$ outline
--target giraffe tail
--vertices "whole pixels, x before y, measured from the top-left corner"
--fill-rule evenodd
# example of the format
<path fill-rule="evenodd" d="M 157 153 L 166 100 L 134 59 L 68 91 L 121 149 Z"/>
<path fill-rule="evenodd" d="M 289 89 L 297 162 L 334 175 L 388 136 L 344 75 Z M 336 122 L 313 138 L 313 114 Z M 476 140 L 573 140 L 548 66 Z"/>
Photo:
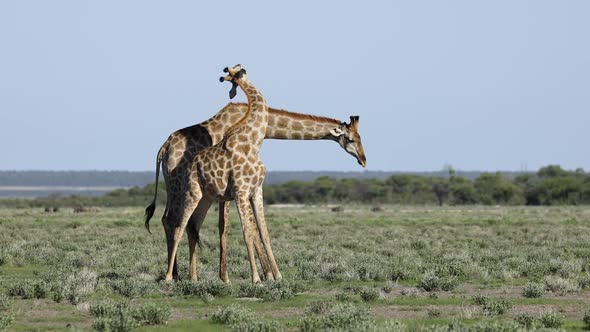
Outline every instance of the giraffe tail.
<path fill-rule="evenodd" d="M 157 156 L 156 165 L 156 169 L 155 190 L 154 197 L 152 202 L 145 210 L 145 227 L 151 235 L 149 224 L 150 219 L 153 217 L 156 207 L 156 200 L 158 191 L 158 187 L 160 167 L 161 161 L 164 153 L 167 147 L 167 144 L 164 144 L 160 149 Z"/>

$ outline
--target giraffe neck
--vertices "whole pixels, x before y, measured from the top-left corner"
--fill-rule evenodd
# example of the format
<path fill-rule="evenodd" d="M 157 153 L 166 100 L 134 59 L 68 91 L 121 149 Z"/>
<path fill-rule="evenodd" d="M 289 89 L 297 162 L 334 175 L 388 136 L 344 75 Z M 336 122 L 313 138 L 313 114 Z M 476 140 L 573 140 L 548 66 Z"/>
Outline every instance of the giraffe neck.
<path fill-rule="evenodd" d="M 338 127 L 341 122 L 335 119 L 304 114 L 296 113 L 273 109 L 269 109 L 269 119 L 265 137 L 275 139 L 306 140 L 333 139 L 334 136 L 330 134 L 330 131 Z"/>
<path fill-rule="evenodd" d="M 273 139 L 306 140 L 333 139 L 330 131 L 340 125 L 340 121 L 335 119 L 299 113 L 289 112 L 284 110 L 268 107 L 268 122 L 264 138 Z M 212 140 L 212 144 L 219 142 L 240 119 L 244 117 L 248 109 L 248 104 L 244 103 L 229 103 L 211 118 L 201 124 L 202 126 L 206 128 Z"/>
<path fill-rule="evenodd" d="M 252 85 L 248 79 L 241 79 L 237 81 L 239 86 L 247 96 L 248 102 L 247 110 L 242 118 L 236 123 L 228 129 L 227 135 L 229 140 L 235 140 L 239 144 L 247 143 L 256 153 L 258 151 L 263 142 L 267 127 L 268 121 L 268 107 L 261 93 Z"/>

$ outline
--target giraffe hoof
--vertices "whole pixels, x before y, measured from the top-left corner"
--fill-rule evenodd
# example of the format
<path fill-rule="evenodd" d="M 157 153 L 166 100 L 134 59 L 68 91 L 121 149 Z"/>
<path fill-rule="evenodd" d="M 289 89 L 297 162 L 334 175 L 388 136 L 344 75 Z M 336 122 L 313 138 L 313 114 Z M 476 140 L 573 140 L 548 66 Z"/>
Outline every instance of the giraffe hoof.
<path fill-rule="evenodd" d="M 225 79 L 223 78 L 225 77 L 221 77 L 220 76 L 219 81 L 223 83 Z"/>
<path fill-rule="evenodd" d="M 228 73 L 229 71 L 228 67 L 225 67 L 223 70 L 224 73 Z"/>

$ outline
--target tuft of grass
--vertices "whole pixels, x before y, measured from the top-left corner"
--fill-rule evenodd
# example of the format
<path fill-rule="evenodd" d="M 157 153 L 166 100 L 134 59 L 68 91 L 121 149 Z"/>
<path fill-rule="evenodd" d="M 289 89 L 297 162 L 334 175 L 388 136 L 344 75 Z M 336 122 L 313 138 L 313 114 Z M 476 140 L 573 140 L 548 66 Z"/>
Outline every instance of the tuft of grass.
<path fill-rule="evenodd" d="M 318 311 L 316 305 L 308 307 L 306 316 L 301 323 L 301 331 L 313 331 L 331 329 L 362 330 L 375 325 L 374 321 L 365 307 L 356 306 L 350 303 L 332 303 L 331 305 L 327 304 L 321 306 L 320 313 L 313 313 Z"/>
<path fill-rule="evenodd" d="M 366 302 L 372 302 L 378 299 L 380 295 L 379 293 L 376 289 L 366 287 L 368 288 L 362 288 L 359 292 L 359 294 L 362 300 Z"/>
<path fill-rule="evenodd" d="M 227 307 L 223 307 L 214 312 L 212 316 L 212 322 L 219 324 L 228 325 L 233 331 L 254 332 L 273 332 L 282 330 L 280 324 L 274 320 L 261 319 L 258 317 L 251 311 L 239 305 L 234 304 Z"/>
<path fill-rule="evenodd" d="M 583 321 L 585 325 L 585 329 L 588 330 L 590 330 L 590 309 L 589 309 L 587 310 L 586 310 L 583 317 Z"/>
<path fill-rule="evenodd" d="M 520 313 L 515 319 L 518 323 L 519 325 L 528 330 L 532 329 L 534 327 L 536 319 L 533 315 L 526 313 Z"/>
<path fill-rule="evenodd" d="M 578 283 L 572 280 L 554 276 L 546 276 L 544 279 L 545 288 L 550 291 L 561 294 L 565 294 L 579 291 L 580 287 Z"/>
<path fill-rule="evenodd" d="M 12 324 L 14 320 L 14 315 L 11 313 L 5 312 L 1 312 L 0 310 L 0 331 L 3 331 L 8 329 Z"/>
<path fill-rule="evenodd" d="M 524 287 L 522 291 L 522 295 L 527 298 L 538 298 L 543 296 L 545 291 L 545 287 L 544 285 L 539 283 L 529 282 Z"/>
<path fill-rule="evenodd" d="M 145 325 L 156 325 L 165 324 L 170 318 L 171 313 L 171 309 L 169 305 L 160 303 L 148 303 L 136 308 L 133 312 L 133 316 L 140 324 Z"/>
<path fill-rule="evenodd" d="M 111 283 L 112 289 L 117 293 L 129 298 L 135 298 L 142 297 L 149 294 L 155 290 L 155 285 L 152 281 L 135 278 L 130 277 L 120 280 L 116 280 Z"/>
<path fill-rule="evenodd" d="M 456 288 L 457 284 L 458 284 L 456 276 L 440 277 L 433 272 L 429 271 L 424 274 L 417 287 L 429 292 L 438 291 L 450 291 Z"/>
<path fill-rule="evenodd" d="M 481 307 L 484 314 L 490 316 L 502 315 L 510 311 L 512 307 L 512 303 L 507 300 L 503 299 L 499 299 L 491 298 L 487 296 L 480 295 L 476 295 L 472 298 L 475 304 Z"/>
<path fill-rule="evenodd" d="M 551 328 L 555 329 L 560 328 L 565 324 L 565 320 L 564 316 L 558 313 L 552 312 L 547 312 L 541 316 L 539 320 L 543 327 L 547 328 Z"/>
<path fill-rule="evenodd" d="M 132 307 L 126 302 L 116 302 L 108 301 L 97 301 L 90 306 L 90 312 L 95 318 L 93 328 L 98 331 L 129 331 L 143 325 L 157 325 L 164 324 L 169 320 L 171 313 L 171 309 L 169 305 L 165 304 L 147 303 L 137 307 Z"/>
<path fill-rule="evenodd" d="M 13 302 L 10 297 L 6 296 L 2 295 L 4 296 L 0 296 L 0 312 L 3 312 L 8 310 L 12 304 Z"/>

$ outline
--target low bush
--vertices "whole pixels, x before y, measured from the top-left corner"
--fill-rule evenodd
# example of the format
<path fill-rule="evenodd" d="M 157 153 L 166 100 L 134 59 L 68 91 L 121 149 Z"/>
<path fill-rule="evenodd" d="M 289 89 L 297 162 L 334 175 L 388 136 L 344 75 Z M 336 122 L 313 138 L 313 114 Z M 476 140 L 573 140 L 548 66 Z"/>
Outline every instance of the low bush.
<path fill-rule="evenodd" d="M 560 328 L 564 325 L 565 321 L 565 320 L 564 316 L 558 313 L 551 312 L 547 312 L 541 316 L 539 320 L 543 327 L 548 328 Z"/>
<path fill-rule="evenodd" d="M 34 298 L 35 292 L 35 287 L 34 283 L 28 280 L 21 280 L 10 286 L 7 291 L 7 294 L 12 297 L 19 297 L 25 299 L 29 299 Z"/>
<path fill-rule="evenodd" d="M 3 331 L 8 329 L 12 324 L 14 320 L 14 315 L 13 317 L 12 313 L 4 312 L 0 311 L 0 331 Z"/>
<path fill-rule="evenodd" d="M 506 313 L 511 310 L 512 304 L 508 300 L 502 299 L 496 299 L 481 295 L 474 295 L 473 298 L 474 303 L 480 306 L 482 310 L 485 315 L 492 316 L 501 315 Z"/>
<path fill-rule="evenodd" d="M 6 296 L 0 296 L 0 312 L 6 311 L 9 309 L 13 302 L 10 297 Z"/>
<path fill-rule="evenodd" d="M 544 295 L 545 287 L 544 285 L 539 283 L 530 282 L 525 285 L 525 286 L 522 291 L 522 295 L 527 298 L 538 298 Z"/>
<path fill-rule="evenodd" d="M 90 305 L 89 312 L 95 317 L 99 318 L 103 317 L 107 317 L 113 314 L 117 308 L 114 302 L 110 301 L 99 301 Z"/>
<path fill-rule="evenodd" d="M 227 307 L 223 307 L 214 312 L 212 316 L 212 321 L 215 323 L 227 325 L 234 331 L 247 332 L 273 332 L 281 330 L 280 324 L 277 321 L 264 319 L 260 319 L 255 314 L 255 313 L 239 305 L 234 304 Z"/>
<path fill-rule="evenodd" d="M 129 331 L 143 325 L 157 325 L 164 324 L 169 320 L 171 312 L 170 306 L 166 304 L 161 304 L 149 303 L 136 307 L 132 307 L 126 302 L 116 302 L 108 301 L 99 301 L 91 304 L 89 311 L 95 318 L 93 325 L 94 329 L 100 331 Z"/>
<path fill-rule="evenodd" d="M 133 310 L 133 316 L 140 324 L 145 325 L 156 325 L 165 324 L 169 320 L 171 313 L 171 309 L 169 305 L 163 304 L 148 303 Z"/>
<path fill-rule="evenodd" d="M 324 307 L 321 314 L 312 313 L 312 310 L 317 310 L 317 306 L 316 309 L 308 308 L 306 316 L 302 322 L 301 329 L 303 331 L 314 331 L 328 329 L 363 330 L 365 327 L 374 325 L 374 321 L 365 307 L 360 307 L 350 303 L 333 303 L 333 305 Z"/>
<path fill-rule="evenodd" d="M 584 325 L 585 323 L 585 328 L 586 330 L 590 330 L 590 309 L 588 309 L 584 314 L 583 319 Z"/>
<path fill-rule="evenodd" d="M 550 291 L 561 294 L 576 292 L 580 290 L 578 283 L 571 280 L 553 276 L 546 276 L 544 279 L 545 288 Z"/>
<path fill-rule="evenodd" d="M 419 288 L 421 288 L 426 291 L 450 291 L 454 289 L 458 284 L 456 276 L 440 277 L 433 272 L 429 271 L 424 274 L 421 280 L 417 286 Z"/>
<path fill-rule="evenodd" d="M 255 316 L 253 312 L 239 305 L 235 304 L 226 307 L 222 307 L 218 309 L 213 313 L 212 317 L 212 321 L 215 323 L 227 325 L 233 324 L 242 321 L 253 321 Z"/>
<path fill-rule="evenodd" d="M 133 298 L 142 297 L 154 291 L 155 289 L 155 283 L 151 281 L 131 277 L 120 280 L 116 280 L 111 283 L 112 289 L 117 293 L 129 298 Z"/>
<path fill-rule="evenodd" d="M 359 293 L 360 296 L 362 300 L 366 302 L 370 302 L 374 301 L 378 299 L 380 295 L 378 291 L 376 289 L 372 288 L 362 288 Z"/>
<path fill-rule="evenodd" d="M 526 313 L 520 313 L 515 319 L 518 323 L 519 325 L 528 330 L 532 329 L 534 327 L 536 319 L 533 315 Z"/>

